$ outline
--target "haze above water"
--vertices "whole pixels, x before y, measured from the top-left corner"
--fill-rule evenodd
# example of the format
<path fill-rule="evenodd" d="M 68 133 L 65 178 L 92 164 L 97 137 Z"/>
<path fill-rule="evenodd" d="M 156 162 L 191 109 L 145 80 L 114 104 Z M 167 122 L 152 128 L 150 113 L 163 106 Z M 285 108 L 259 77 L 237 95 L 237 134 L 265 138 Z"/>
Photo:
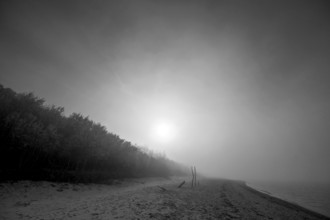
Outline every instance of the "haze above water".
<path fill-rule="evenodd" d="M 110 132 L 119 134 L 122 138 L 165 154 L 170 158 L 188 165 L 195 165 L 198 171 L 214 176 L 247 180 L 318 181 L 330 181 L 330 115 L 330 75 L 330 30 L 329 3 L 324 1 L 141 1 L 1 1 L 0 9 L 0 83 L 19 92 L 34 92 L 37 96 L 45 98 L 48 103 L 65 107 L 67 116 L 73 112 L 79 112 L 106 126 Z"/>

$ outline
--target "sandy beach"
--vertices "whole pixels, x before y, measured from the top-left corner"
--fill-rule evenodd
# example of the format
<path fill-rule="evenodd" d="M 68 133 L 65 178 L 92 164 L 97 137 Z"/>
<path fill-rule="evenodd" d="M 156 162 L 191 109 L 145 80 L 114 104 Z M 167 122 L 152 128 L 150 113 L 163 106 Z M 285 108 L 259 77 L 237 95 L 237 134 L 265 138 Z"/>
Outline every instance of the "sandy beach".
<path fill-rule="evenodd" d="M 207 179 L 200 180 L 200 185 L 191 189 L 189 178 L 173 177 L 168 179 L 159 178 L 130 179 L 122 181 L 115 181 L 112 185 L 96 184 L 79 184 L 23 181 L 12 183 L 0 183 L 0 219 L 108 219 L 330 219 L 326 217 L 298 206 L 259 192 L 238 181 Z M 187 183 L 181 188 L 176 187 L 185 179 Z"/>

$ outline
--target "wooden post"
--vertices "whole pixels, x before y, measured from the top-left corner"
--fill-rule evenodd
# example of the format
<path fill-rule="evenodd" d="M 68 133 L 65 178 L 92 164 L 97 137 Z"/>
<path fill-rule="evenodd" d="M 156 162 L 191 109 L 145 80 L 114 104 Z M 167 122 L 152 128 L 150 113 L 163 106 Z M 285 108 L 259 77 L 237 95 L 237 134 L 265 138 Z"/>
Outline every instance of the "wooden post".
<path fill-rule="evenodd" d="M 195 166 L 191 166 L 192 176 L 192 181 L 191 186 L 192 188 L 196 186 L 197 186 L 197 178 L 196 167 Z"/>
<path fill-rule="evenodd" d="M 194 172 L 193 167 L 191 167 L 192 175 L 192 181 L 191 186 L 193 189 L 194 185 Z"/>
<path fill-rule="evenodd" d="M 194 165 L 194 175 L 195 181 L 194 182 L 196 187 L 197 185 L 197 178 L 196 167 Z"/>

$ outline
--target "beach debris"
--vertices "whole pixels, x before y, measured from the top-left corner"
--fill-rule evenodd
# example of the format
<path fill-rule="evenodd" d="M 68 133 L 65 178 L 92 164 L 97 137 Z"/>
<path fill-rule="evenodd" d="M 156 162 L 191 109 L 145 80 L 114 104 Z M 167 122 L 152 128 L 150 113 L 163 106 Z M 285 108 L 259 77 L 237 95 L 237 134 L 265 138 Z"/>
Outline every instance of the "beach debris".
<path fill-rule="evenodd" d="M 160 186 L 156 186 L 159 188 L 163 191 L 168 191 L 166 189 Z"/>
<path fill-rule="evenodd" d="M 25 207 L 30 205 L 31 203 L 32 202 L 27 202 L 19 201 L 15 203 L 15 206 L 21 206 Z"/>
<path fill-rule="evenodd" d="M 180 185 L 177 187 L 180 188 L 185 184 L 185 181 L 184 180 L 181 184 L 180 182 Z"/>

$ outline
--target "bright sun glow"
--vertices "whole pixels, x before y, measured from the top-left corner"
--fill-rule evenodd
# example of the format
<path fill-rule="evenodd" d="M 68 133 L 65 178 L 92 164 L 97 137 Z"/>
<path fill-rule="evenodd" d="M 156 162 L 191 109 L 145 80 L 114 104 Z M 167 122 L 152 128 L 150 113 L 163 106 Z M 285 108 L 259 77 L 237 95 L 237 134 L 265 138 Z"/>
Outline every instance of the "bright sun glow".
<path fill-rule="evenodd" d="M 157 141 L 162 142 L 166 142 L 171 141 L 174 137 L 176 132 L 175 125 L 167 121 L 160 121 L 154 125 L 154 127 L 152 131 L 153 135 L 153 138 Z"/>

